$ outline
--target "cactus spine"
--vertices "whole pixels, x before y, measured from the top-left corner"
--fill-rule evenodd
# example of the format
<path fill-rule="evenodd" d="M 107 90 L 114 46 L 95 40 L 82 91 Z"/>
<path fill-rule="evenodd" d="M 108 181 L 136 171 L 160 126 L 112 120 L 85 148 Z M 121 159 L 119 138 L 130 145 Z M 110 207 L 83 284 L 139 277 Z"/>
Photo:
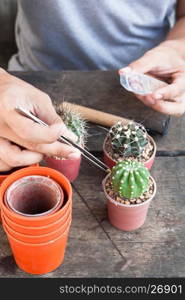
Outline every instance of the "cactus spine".
<path fill-rule="evenodd" d="M 55 104 L 56 111 L 62 119 L 64 123 L 67 127 L 69 129 L 78 137 L 77 143 L 80 145 L 84 146 L 85 144 L 87 135 L 86 124 L 85 120 L 76 112 L 71 110 L 66 104 L 64 106 L 64 104 L 59 107 Z"/>
<path fill-rule="evenodd" d="M 126 161 L 122 161 L 116 164 L 117 165 L 113 167 L 111 174 L 112 188 L 113 186 L 114 191 L 118 193 L 120 197 L 129 199 L 136 198 L 140 197 L 142 194 L 146 192 L 149 187 L 149 178 L 150 174 L 147 168 L 141 163 L 135 161 L 131 161 L 127 160 Z"/>
<path fill-rule="evenodd" d="M 146 145 L 148 144 L 147 133 L 144 127 L 141 125 L 132 121 L 125 125 L 120 121 L 112 127 L 109 132 L 109 136 L 111 143 L 112 148 L 114 152 L 115 153 L 119 154 L 120 157 L 131 157 L 129 156 L 137 157 L 141 155 Z"/>

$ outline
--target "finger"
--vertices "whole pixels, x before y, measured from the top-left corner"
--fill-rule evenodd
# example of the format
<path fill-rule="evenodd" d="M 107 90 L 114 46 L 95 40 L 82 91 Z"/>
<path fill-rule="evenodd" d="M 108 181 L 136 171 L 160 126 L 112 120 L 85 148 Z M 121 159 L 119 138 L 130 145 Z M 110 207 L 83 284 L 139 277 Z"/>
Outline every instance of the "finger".
<path fill-rule="evenodd" d="M 156 109 L 155 110 L 165 114 L 179 117 L 180 116 L 184 113 L 185 109 L 185 105 L 183 101 L 181 102 L 171 102 L 160 100 L 155 102 L 157 103 L 151 107 L 154 109 Z"/>
<path fill-rule="evenodd" d="M 39 96 L 37 94 L 37 103 L 34 109 L 35 114 L 40 117 L 43 121 L 49 125 L 51 125 L 55 123 L 61 123 L 62 121 L 58 114 L 56 112 L 51 100 L 49 96 L 44 93 L 40 93 Z M 44 110 L 43 108 L 44 106 Z"/>
<path fill-rule="evenodd" d="M 145 104 L 148 105 L 154 105 L 156 102 L 156 100 L 153 96 L 153 94 L 148 94 L 144 96 L 137 94 L 134 95 Z"/>
<path fill-rule="evenodd" d="M 38 124 L 31 120 L 23 116 L 22 116 L 16 112 L 11 112 L 10 114 L 9 112 L 9 117 L 6 121 L 9 126 L 16 134 L 18 136 L 25 141 L 32 143 L 52 143 L 58 139 L 58 138 L 61 134 L 66 136 L 70 135 L 68 130 L 64 124 L 65 123 L 57 124 L 59 123 L 52 124 L 54 125 L 45 126 Z"/>
<path fill-rule="evenodd" d="M 149 53 L 144 54 L 142 57 L 137 60 L 134 61 L 126 67 L 119 70 L 119 73 L 123 73 L 131 71 L 129 70 L 134 70 L 136 72 L 142 73 L 146 73 L 150 71 L 154 68 L 156 69 L 156 67 L 158 64 L 158 59 L 156 62 L 156 59 L 152 59 L 153 55 L 149 55 Z"/>
<path fill-rule="evenodd" d="M 25 166 L 34 164 L 40 162 L 42 159 L 42 154 L 27 150 L 22 150 L 16 145 L 14 145 L 7 140 L 1 138 L 0 141 L 0 155 L 1 161 L 2 159 L 4 163 L 11 167 Z"/>
<path fill-rule="evenodd" d="M 11 167 L 5 163 L 0 159 L 0 172 L 2 172 L 5 171 L 3 172 L 11 170 Z"/>
<path fill-rule="evenodd" d="M 7 139 L 31 151 L 32 152 L 38 152 L 46 155 L 53 156 L 61 156 L 65 158 L 71 156 L 70 159 L 75 158 L 73 159 L 79 158 L 80 154 L 79 150 L 71 146 L 69 146 L 63 143 L 57 142 L 46 144 L 30 143 L 28 142 L 23 140 L 19 137 L 13 132 L 11 130 L 8 126 L 4 126 L 2 133 L 1 131 L 1 136 L 3 136 L 3 131 L 5 134 L 5 139 Z"/>
<path fill-rule="evenodd" d="M 185 76 L 181 76 L 177 78 L 176 78 L 173 83 L 168 85 L 165 87 L 158 89 L 154 94 L 153 92 L 153 97 L 154 99 L 158 99 L 163 100 L 161 99 L 168 100 L 174 100 L 180 96 L 184 93 L 185 93 L 185 86 L 184 84 L 185 80 Z"/>
<path fill-rule="evenodd" d="M 37 105 L 36 110 L 36 112 L 37 116 L 47 124 L 49 125 L 56 124 L 59 128 L 60 134 L 63 135 L 71 140 L 75 142 L 78 140 L 78 137 L 70 130 L 66 127 L 61 118 L 56 112 L 54 107 L 49 97 L 48 98 L 49 100 L 45 102 L 44 109 L 43 111 L 43 98 L 41 104 L 42 105 Z"/>
<path fill-rule="evenodd" d="M 50 144 L 41 144 L 37 145 L 37 151 L 44 154 L 48 156 L 57 156 L 62 158 L 71 159 L 77 159 L 80 157 L 81 153 L 79 150 L 73 147 L 63 143 L 57 142 Z M 28 146 L 29 148 L 29 145 Z"/>
<path fill-rule="evenodd" d="M 150 107 L 155 110 L 161 113 L 170 115 L 175 116 L 180 116 L 184 113 L 185 109 L 185 105 L 183 101 L 178 100 L 178 102 L 171 102 L 162 100 L 158 100 L 153 103 L 152 104 L 149 100 L 148 102 L 148 94 L 146 98 L 146 96 L 144 97 L 138 96 L 137 98 L 142 101 L 145 105 Z"/>

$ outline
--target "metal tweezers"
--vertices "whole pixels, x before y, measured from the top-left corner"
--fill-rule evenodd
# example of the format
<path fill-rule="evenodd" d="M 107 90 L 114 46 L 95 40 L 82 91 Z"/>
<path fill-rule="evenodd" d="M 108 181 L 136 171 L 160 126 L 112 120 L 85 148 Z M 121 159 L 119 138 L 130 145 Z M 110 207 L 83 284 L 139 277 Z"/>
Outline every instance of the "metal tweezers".
<path fill-rule="evenodd" d="M 109 167 L 97 158 L 84 148 L 80 147 L 80 146 L 62 135 L 58 138 L 59 143 L 60 142 L 63 142 L 76 148 L 81 152 L 83 156 L 89 160 L 90 162 L 94 164 L 101 169 L 106 172 L 109 172 Z M 34 115 L 29 111 L 21 107 L 16 107 L 15 110 L 22 115 L 32 120 L 41 125 L 48 126 L 48 124 L 47 124 Z"/>

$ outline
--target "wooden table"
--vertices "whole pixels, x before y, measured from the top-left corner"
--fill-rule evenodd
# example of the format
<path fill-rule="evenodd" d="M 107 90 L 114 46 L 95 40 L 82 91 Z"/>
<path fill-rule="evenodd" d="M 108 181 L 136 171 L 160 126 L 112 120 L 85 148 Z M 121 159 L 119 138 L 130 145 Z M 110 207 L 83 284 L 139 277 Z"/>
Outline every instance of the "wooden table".
<path fill-rule="evenodd" d="M 185 277 L 185 187 L 184 183 L 185 179 L 185 117 L 178 119 L 172 118 L 167 136 L 154 135 L 158 148 L 157 156 L 152 170 L 152 174 L 156 180 L 158 189 L 157 194 L 150 207 L 146 221 L 142 228 L 130 233 L 120 231 L 111 226 L 107 219 L 105 198 L 102 190 L 101 183 L 104 174 L 83 159 L 80 175 L 73 185 L 74 194 L 73 201 L 73 220 L 64 263 L 54 272 L 41 276 L 42 277 L 124 277 Z M 59 102 L 63 100 L 75 102 L 109 112 L 121 112 L 121 101 L 111 102 L 115 91 L 114 87 L 116 74 L 112 72 L 32 72 L 15 74 L 49 93 L 52 99 Z M 0 253 L 0 277 L 34 277 L 19 270 L 14 262 L 6 237 L 1 226 L 0 231 L 1 248 Z M 88 147 L 95 154 L 101 157 L 102 143 L 105 136 L 105 131 L 95 126 L 90 126 L 89 133 Z M 143 116 L 149 112 L 155 117 L 155 113 L 141 104 L 137 104 L 138 116 L 142 110 Z M 98 89 L 102 90 L 101 78 L 106 78 L 106 86 L 98 99 Z M 119 93 L 120 98 L 125 95 L 133 100 L 133 96 L 123 91 L 123 95 Z M 66 78 L 70 79 L 74 84 L 70 84 Z M 90 94 L 87 84 L 89 80 Z M 77 87 L 76 82 L 81 85 Z M 91 78 L 96 78 L 95 82 Z"/>

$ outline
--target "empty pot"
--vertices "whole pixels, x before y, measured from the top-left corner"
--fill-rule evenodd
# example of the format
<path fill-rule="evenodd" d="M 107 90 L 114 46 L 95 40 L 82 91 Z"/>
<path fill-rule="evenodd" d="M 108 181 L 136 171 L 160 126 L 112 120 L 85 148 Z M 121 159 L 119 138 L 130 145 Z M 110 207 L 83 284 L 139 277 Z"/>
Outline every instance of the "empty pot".
<path fill-rule="evenodd" d="M 0 188 L 0 196 L 1 206 L 4 213 L 6 215 L 14 222 L 20 225 L 33 227 L 44 226 L 51 224 L 55 222 L 61 218 L 65 214 L 68 207 L 72 205 L 72 188 L 69 181 L 64 175 L 57 171 L 50 168 L 44 167 L 28 167 L 30 168 L 25 168 L 15 172 L 5 179 L 2 184 Z M 31 216 L 28 217 L 20 214 L 10 209 L 5 205 L 4 201 L 4 197 L 6 192 L 10 185 L 11 185 L 17 180 L 27 176 L 31 176 L 32 175 L 39 175 L 49 177 L 59 184 L 62 189 L 64 193 L 64 199 L 62 207 L 58 210 L 52 214 L 47 215 L 43 215 L 35 217 Z"/>

